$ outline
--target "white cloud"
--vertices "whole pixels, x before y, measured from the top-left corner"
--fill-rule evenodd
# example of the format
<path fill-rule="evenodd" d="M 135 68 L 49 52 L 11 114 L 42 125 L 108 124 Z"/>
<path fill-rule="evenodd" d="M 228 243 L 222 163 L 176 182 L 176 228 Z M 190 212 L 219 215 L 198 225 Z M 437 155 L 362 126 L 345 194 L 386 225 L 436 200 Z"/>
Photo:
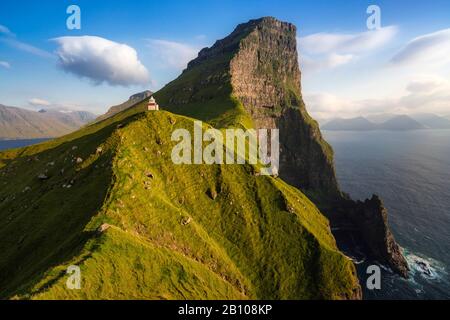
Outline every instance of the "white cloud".
<path fill-rule="evenodd" d="M 48 101 L 40 98 L 33 98 L 28 101 L 28 102 L 31 106 L 40 107 L 46 106 L 50 106 L 52 104 Z"/>
<path fill-rule="evenodd" d="M 0 67 L 3 67 L 8 69 L 12 66 L 9 65 L 11 64 L 5 61 L 0 61 Z"/>
<path fill-rule="evenodd" d="M 39 110 L 43 109 L 48 110 L 64 112 L 81 111 L 85 111 L 91 109 L 89 106 L 83 106 L 76 103 L 64 101 L 59 102 L 55 102 L 49 101 L 45 99 L 39 98 L 33 98 L 28 100 L 28 108 L 34 110 Z"/>
<path fill-rule="evenodd" d="M 125 44 L 120 44 L 104 38 L 93 36 L 80 36 L 78 37 L 62 37 L 54 39 L 59 45 L 56 53 L 59 59 L 60 67 L 64 70 L 81 77 L 90 79 L 96 84 L 100 84 L 104 82 L 114 85 L 120 85 L 124 86 L 135 85 L 145 85 L 149 83 L 149 74 L 146 68 L 139 59 L 135 49 Z"/>
<path fill-rule="evenodd" d="M 344 65 L 354 60 L 355 56 L 350 54 L 345 54 L 343 55 L 339 54 L 333 53 L 323 57 L 320 59 L 314 59 L 307 56 L 302 57 L 300 61 L 302 66 L 302 70 L 306 72 L 313 72 L 326 69 L 332 69 L 342 65 Z"/>
<path fill-rule="evenodd" d="M 441 114 L 448 114 L 450 111 L 450 81 L 441 77 L 433 76 L 422 76 L 410 82 L 407 87 L 407 94 L 400 98 L 398 102 L 398 107 L 406 111 L 411 110 L 425 112 L 429 112 Z"/>
<path fill-rule="evenodd" d="M 203 41 L 207 39 L 207 36 L 203 34 L 198 34 L 200 35 L 196 35 L 195 38 L 196 40 Z"/>
<path fill-rule="evenodd" d="M 304 95 L 304 99 L 308 110 L 314 118 L 320 122 L 324 120 L 330 119 L 336 117 L 346 117 L 354 114 L 355 110 L 358 109 L 357 105 L 354 101 L 334 95 L 329 93 L 324 92 L 322 93 L 313 93 Z"/>
<path fill-rule="evenodd" d="M 398 65 L 423 63 L 430 65 L 442 65 L 450 62 L 450 29 L 446 29 L 423 35 L 415 38 L 409 42 L 392 58 L 391 62 Z"/>
<path fill-rule="evenodd" d="M 397 32 L 397 27 L 393 26 L 389 26 L 375 30 L 352 34 L 334 33 L 318 33 L 299 38 L 299 41 L 301 50 L 311 54 L 321 54 L 333 52 L 344 53 L 356 53 L 365 52 L 376 49 L 384 45 L 392 39 Z"/>
<path fill-rule="evenodd" d="M 387 113 L 402 114 L 427 113 L 434 113 L 440 115 L 446 115 L 450 113 L 450 82 L 442 78 L 434 76 L 421 76 L 407 84 L 406 89 L 406 93 L 397 97 L 387 97 L 375 99 L 355 99 L 347 98 L 323 92 L 317 93 L 305 94 L 304 97 L 308 110 L 314 117 L 320 121 L 337 117 L 348 118 L 359 116 L 367 116 L 373 114 Z"/>
<path fill-rule="evenodd" d="M 2 25 L 0 25 L 0 33 L 4 34 L 8 36 L 15 36 L 6 26 Z"/>
<path fill-rule="evenodd" d="M 151 51 L 152 56 L 159 63 L 161 67 L 167 68 L 184 69 L 189 61 L 193 59 L 197 56 L 199 49 L 190 45 L 172 41 L 156 39 L 148 39 L 148 47 Z"/>
<path fill-rule="evenodd" d="M 53 56 L 52 54 L 46 51 L 29 44 L 19 41 L 15 38 L 3 38 L 5 39 L 0 39 L 0 41 L 10 46 L 11 47 L 16 49 L 22 51 L 41 57 L 46 58 L 52 58 Z"/>
<path fill-rule="evenodd" d="M 18 40 L 15 34 L 10 31 L 6 26 L 0 25 L 0 42 L 1 42 L 13 48 L 41 57 L 50 58 L 54 56 L 46 51 L 24 42 Z"/>
<path fill-rule="evenodd" d="M 448 85 L 448 81 L 440 77 L 436 76 L 426 75 L 428 76 L 421 76 L 417 78 L 412 81 L 407 85 L 406 90 L 411 93 L 430 93 L 440 89 Z"/>
<path fill-rule="evenodd" d="M 393 26 L 389 26 L 377 30 L 351 34 L 341 33 L 318 33 L 298 38 L 299 53 L 301 62 L 306 71 L 316 71 L 326 69 L 332 69 L 349 63 L 357 58 L 361 55 L 369 53 L 380 48 L 391 40 L 397 32 L 397 27 Z"/>

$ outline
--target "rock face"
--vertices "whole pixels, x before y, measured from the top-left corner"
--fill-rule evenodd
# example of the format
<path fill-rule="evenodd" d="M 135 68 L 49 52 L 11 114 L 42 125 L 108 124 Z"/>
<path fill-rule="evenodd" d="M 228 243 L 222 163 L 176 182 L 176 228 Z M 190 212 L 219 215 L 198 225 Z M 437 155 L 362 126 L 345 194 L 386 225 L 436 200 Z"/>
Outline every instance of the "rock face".
<path fill-rule="evenodd" d="M 301 76 L 297 57 L 296 28 L 293 24 L 281 22 L 273 18 L 264 18 L 258 20 L 254 20 L 237 28 L 245 30 L 250 29 L 240 42 L 240 48 L 230 63 L 231 81 L 234 93 L 243 104 L 253 120 L 255 128 L 279 128 L 281 141 L 280 164 L 280 176 L 286 181 L 304 190 L 321 190 L 323 194 L 335 198 L 339 195 L 332 160 L 332 150 L 322 137 L 317 124 L 307 114 L 301 95 Z"/>
<path fill-rule="evenodd" d="M 279 21 L 271 17 L 266 17 L 238 25 L 230 35 L 218 41 L 210 48 L 201 49 L 197 58 L 190 62 L 179 78 L 166 86 L 156 96 L 162 107 L 174 112 L 193 116 L 217 125 L 215 118 L 233 112 L 223 107 L 216 97 L 228 95 L 237 100 L 251 120 L 255 128 L 278 128 L 280 132 L 280 178 L 304 191 L 329 217 L 332 224 L 341 223 L 344 219 L 351 232 L 358 232 L 371 257 L 387 264 L 404 276 L 407 269 L 406 263 L 387 225 L 386 211 L 377 198 L 361 203 L 352 201 L 340 191 L 335 174 L 332 149 L 322 136 L 317 122 L 310 117 L 306 110 L 301 93 L 301 74 L 299 68 L 296 38 L 296 27 L 292 24 Z"/>
<path fill-rule="evenodd" d="M 363 202 L 359 201 L 353 201 L 349 200 L 344 202 L 341 208 L 344 216 L 356 226 L 370 251 L 371 257 L 379 261 L 384 264 L 388 265 L 396 272 L 404 277 L 408 277 L 409 268 L 405 259 L 388 226 L 387 217 L 387 211 L 379 197 L 374 194 L 371 199 L 368 199 Z"/>
<path fill-rule="evenodd" d="M 282 22 L 270 17 L 266 17 L 238 25 L 234 31 L 227 37 L 218 41 L 210 48 L 206 48 L 200 51 L 199 56 L 188 64 L 188 70 L 196 66 L 209 63 L 218 57 L 230 55 L 230 59 L 226 66 L 228 73 L 228 77 L 219 72 L 213 77 L 208 78 L 217 81 L 230 81 L 232 89 L 232 95 L 239 99 L 252 119 L 255 127 L 264 129 L 279 128 L 280 132 L 280 176 L 289 183 L 307 191 L 321 190 L 321 194 L 334 199 L 338 199 L 340 194 L 334 171 L 332 149 L 322 137 L 318 125 L 307 113 L 301 95 L 301 76 L 297 57 L 296 28 L 293 24 Z"/>

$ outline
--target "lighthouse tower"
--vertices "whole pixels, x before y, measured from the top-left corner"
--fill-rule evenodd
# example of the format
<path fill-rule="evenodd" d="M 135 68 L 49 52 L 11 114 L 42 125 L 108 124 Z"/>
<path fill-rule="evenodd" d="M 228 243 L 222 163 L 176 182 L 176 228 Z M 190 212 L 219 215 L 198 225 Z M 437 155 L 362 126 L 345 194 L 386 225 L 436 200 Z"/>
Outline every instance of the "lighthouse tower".
<path fill-rule="evenodd" d="M 154 96 L 151 96 L 148 102 L 147 109 L 148 107 L 148 111 L 154 111 L 159 110 L 159 106 L 156 102 L 156 100 L 152 97 Z"/>

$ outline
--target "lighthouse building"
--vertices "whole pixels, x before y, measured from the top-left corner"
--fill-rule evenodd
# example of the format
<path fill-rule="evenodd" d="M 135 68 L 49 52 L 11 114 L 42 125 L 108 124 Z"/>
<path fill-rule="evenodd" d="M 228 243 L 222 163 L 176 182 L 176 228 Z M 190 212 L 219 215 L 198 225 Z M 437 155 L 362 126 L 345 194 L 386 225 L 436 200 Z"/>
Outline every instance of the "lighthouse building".
<path fill-rule="evenodd" d="M 159 106 L 156 102 L 156 100 L 152 97 L 154 96 L 151 96 L 148 102 L 147 109 L 148 107 L 148 111 L 154 111 L 159 110 Z"/>

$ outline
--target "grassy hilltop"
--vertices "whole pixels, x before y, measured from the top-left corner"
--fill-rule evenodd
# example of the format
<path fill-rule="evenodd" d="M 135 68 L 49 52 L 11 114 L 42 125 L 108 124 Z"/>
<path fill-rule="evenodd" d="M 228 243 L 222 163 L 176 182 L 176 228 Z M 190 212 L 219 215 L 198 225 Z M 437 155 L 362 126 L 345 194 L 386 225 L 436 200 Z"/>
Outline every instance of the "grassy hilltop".
<path fill-rule="evenodd" d="M 141 103 L 108 119 L 56 140 L 33 146 L 0 153 L 0 281 L 0 298 L 42 299 L 338 299 L 358 296 L 359 288 L 353 263 L 338 251 L 327 220 L 301 192 L 278 178 L 257 175 L 252 165 L 173 165 L 170 156 L 174 143 L 169 137 L 175 128 L 193 129 L 193 119 L 164 112 L 143 112 L 145 105 Z M 66 286 L 68 265 L 80 265 L 82 273 L 82 290 L 68 290 Z"/>

